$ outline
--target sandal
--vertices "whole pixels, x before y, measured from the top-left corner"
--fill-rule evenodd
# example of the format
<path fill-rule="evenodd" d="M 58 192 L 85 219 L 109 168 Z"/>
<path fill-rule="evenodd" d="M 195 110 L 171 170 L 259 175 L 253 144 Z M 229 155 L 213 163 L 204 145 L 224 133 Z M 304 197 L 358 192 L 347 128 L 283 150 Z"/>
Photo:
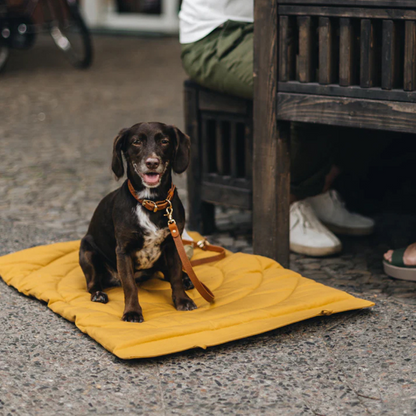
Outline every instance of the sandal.
<path fill-rule="evenodd" d="M 403 259 L 404 253 L 407 247 L 402 248 L 393 251 L 392 258 L 391 262 L 383 260 L 384 271 L 388 276 L 403 280 L 414 281 L 416 282 L 416 266 L 405 266 Z"/>

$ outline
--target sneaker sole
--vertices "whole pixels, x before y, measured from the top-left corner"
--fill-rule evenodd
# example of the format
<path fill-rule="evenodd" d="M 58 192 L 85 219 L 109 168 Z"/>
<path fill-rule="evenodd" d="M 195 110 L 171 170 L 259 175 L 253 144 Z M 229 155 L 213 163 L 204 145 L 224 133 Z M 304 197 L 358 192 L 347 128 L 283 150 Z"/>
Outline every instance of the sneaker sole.
<path fill-rule="evenodd" d="M 330 247 L 316 247 L 304 246 L 297 244 L 290 243 L 290 250 L 296 253 L 301 254 L 313 257 L 323 257 L 328 256 L 339 253 L 342 249 L 342 244 Z"/>
<path fill-rule="evenodd" d="M 374 226 L 366 228 L 355 228 L 339 226 L 334 224 L 330 224 L 325 222 L 322 222 L 329 230 L 336 234 L 354 236 L 366 236 L 371 235 L 374 231 Z"/>

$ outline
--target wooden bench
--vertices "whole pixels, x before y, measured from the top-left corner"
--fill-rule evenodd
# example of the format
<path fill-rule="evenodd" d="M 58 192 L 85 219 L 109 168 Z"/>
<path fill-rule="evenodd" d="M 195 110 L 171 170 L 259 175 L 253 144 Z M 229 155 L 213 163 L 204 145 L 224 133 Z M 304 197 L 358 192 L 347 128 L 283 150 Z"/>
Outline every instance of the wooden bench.
<path fill-rule="evenodd" d="M 246 170 L 252 165 L 252 176 L 245 172 L 240 199 L 252 200 L 253 220 L 253 252 L 276 259 L 287 267 L 289 263 L 289 236 L 290 150 L 289 123 L 294 121 L 416 133 L 416 0 L 329 0 L 325 1 L 311 0 L 255 0 L 254 56 L 254 85 L 253 130 L 249 119 L 251 108 L 249 102 L 231 97 L 221 97 L 209 92 L 186 92 L 187 131 L 193 137 L 198 137 L 205 159 L 201 161 L 200 154 L 194 154 L 189 182 L 190 201 L 199 212 L 191 211 L 190 216 L 192 227 L 206 219 L 212 224 L 213 209 L 211 203 L 223 203 L 222 199 L 214 195 L 217 191 L 206 180 L 210 173 L 207 164 L 212 156 L 208 143 L 213 138 L 203 125 L 204 111 L 219 117 L 232 115 L 232 107 L 241 109 L 235 115 L 246 122 L 246 149 L 250 149 L 251 143 L 248 137 L 254 137 L 252 162 L 245 160 Z M 212 172 L 216 182 L 229 187 L 228 172 L 215 171 L 217 164 Z M 216 139 L 216 160 L 221 160 L 220 140 Z M 229 98 L 228 110 L 219 102 Z M 238 205 L 250 208 L 250 203 Z M 203 208 L 198 208 L 198 197 Z M 225 130 L 217 135 L 227 135 Z M 230 134 L 230 140 L 237 140 Z"/>

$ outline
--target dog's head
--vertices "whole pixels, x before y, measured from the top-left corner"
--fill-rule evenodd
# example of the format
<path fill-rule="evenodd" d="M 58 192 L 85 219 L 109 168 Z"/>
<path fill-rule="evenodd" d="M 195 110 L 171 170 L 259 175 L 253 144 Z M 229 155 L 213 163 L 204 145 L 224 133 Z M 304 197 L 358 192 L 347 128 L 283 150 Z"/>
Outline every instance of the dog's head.
<path fill-rule="evenodd" d="M 170 173 L 170 169 L 177 173 L 181 173 L 185 171 L 188 166 L 190 157 L 190 141 L 189 137 L 173 126 L 166 125 L 162 123 L 152 122 L 150 123 L 138 123 L 127 129 L 122 129 L 116 137 L 114 141 L 113 150 L 112 169 L 117 178 L 121 178 L 124 174 L 124 167 L 122 157 L 124 155 L 127 165 L 127 169 L 130 174 L 139 176 L 144 186 L 150 188 L 155 188 L 159 186 L 165 174 Z"/>

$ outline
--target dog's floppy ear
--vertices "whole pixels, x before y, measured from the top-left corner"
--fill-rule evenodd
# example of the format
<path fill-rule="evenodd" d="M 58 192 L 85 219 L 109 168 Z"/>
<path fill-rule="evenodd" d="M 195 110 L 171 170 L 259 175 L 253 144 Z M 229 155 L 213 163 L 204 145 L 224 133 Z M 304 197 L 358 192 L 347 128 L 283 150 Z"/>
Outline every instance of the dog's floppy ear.
<path fill-rule="evenodd" d="M 126 134 L 125 133 L 130 129 L 124 128 L 118 134 L 114 139 L 113 150 L 112 165 L 112 169 L 118 180 L 120 178 L 124 175 L 124 167 L 122 157 L 122 152 L 124 145 Z"/>
<path fill-rule="evenodd" d="M 172 168 L 175 173 L 180 173 L 184 172 L 187 168 L 189 164 L 190 160 L 190 137 L 183 133 L 175 126 L 171 126 L 174 135 L 175 145 L 175 152 L 174 159 L 172 164 Z"/>

